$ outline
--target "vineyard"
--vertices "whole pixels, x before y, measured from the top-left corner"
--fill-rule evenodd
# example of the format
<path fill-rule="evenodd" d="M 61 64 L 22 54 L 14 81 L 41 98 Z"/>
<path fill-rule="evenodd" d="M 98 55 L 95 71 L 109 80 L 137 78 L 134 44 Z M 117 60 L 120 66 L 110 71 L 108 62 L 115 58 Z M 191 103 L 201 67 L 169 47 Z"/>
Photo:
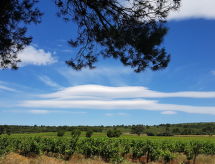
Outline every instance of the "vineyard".
<path fill-rule="evenodd" d="M 18 153 L 25 156 L 32 155 L 38 155 L 45 154 L 43 155 L 53 156 L 67 160 L 75 153 L 84 155 L 87 159 L 96 156 L 101 157 L 105 161 L 113 163 L 121 163 L 126 157 L 132 160 L 141 161 L 143 163 L 147 163 L 153 161 L 162 161 L 163 163 L 167 163 L 171 162 L 175 158 L 177 154 L 181 154 L 186 155 L 186 163 L 191 163 L 195 164 L 195 161 L 198 155 L 202 154 L 207 155 L 215 155 L 215 139 L 205 139 L 201 138 L 193 140 L 189 138 L 185 139 L 171 138 L 171 139 L 163 137 L 139 138 L 112 138 L 102 137 L 88 138 L 80 137 L 82 138 L 74 137 L 24 137 L 10 136 L 4 135 L 6 136 L 0 136 L 0 155 L 3 155 L 12 152 Z"/>

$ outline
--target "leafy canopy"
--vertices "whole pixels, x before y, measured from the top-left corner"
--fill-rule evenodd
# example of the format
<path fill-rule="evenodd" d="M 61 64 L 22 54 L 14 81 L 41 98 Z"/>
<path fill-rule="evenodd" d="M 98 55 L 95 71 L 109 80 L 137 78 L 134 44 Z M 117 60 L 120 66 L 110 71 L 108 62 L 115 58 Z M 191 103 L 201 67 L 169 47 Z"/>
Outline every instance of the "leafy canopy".
<path fill-rule="evenodd" d="M 119 59 L 124 65 L 132 67 L 136 72 L 140 72 L 149 67 L 153 70 L 158 70 L 167 67 L 170 57 L 164 48 L 160 46 L 167 31 L 165 24 L 169 11 L 178 9 L 181 0 L 123 0 L 125 1 L 117 0 L 54 0 L 59 8 L 59 16 L 63 17 L 67 21 L 76 21 L 78 28 L 78 37 L 69 41 L 69 44 L 73 47 L 78 47 L 79 49 L 75 57 L 68 61 L 67 64 L 78 71 L 84 67 L 95 68 L 94 64 L 98 59 L 99 56 Z"/>
<path fill-rule="evenodd" d="M 26 24 L 35 23 L 40 23 L 40 19 L 42 15 L 42 13 L 35 7 L 34 6 L 36 2 L 37 4 L 37 0 L 0 0 L 0 68 L 10 68 L 17 69 L 17 63 L 21 61 L 17 58 L 17 53 L 22 50 L 28 45 L 32 42 L 32 37 L 28 36 L 26 36 L 27 29 Z"/>
<path fill-rule="evenodd" d="M 167 28 L 165 25 L 166 19 L 170 11 L 178 9 L 180 5 L 180 0 L 54 0 L 59 10 L 58 15 L 68 21 L 73 21 L 78 25 L 77 38 L 69 40 L 69 44 L 73 47 L 78 48 L 77 54 L 66 63 L 76 70 L 79 70 L 85 67 L 95 68 L 95 64 L 100 56 L 107 58 L 115 58 L 120 60 L 124 65 L 132 67 L 136 72 L 140 72 L 149 67 L 153 70 L 158 70 L 167 67 L 171 57 L 161 45 L 164 37 L 167 32 Z M 17 68 L 17 63 L 21 61 L 17 57 L 17 53 L 22 50 L 31 43 L 32 37 L 26 35 L 27 29 L 26 25 L 30 23 L 40 23 L 40 19 L 42 15 L 38 8 L 34 7 L 38 0 L 0 0 L 0 68 Z"/>

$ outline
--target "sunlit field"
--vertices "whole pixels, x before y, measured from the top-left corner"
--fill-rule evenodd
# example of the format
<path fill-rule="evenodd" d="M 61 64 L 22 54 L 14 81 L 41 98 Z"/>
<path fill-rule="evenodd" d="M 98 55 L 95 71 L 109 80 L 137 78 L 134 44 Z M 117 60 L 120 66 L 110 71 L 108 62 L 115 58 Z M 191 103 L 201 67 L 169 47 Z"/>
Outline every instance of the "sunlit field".
<path fill-rule="evenodd" d="M 72 137 L 70 132 L 66 132 L 64 136 L 60 137 L 59 138 L 55 132 L 50 132 L 46 133 L 33 133 L 23 134 L 1 135 L 0 138 L 0 145 L 1 163 L 20 163 L 16 161 L 22 160 L 26 163 L 72 163 L 80 164 L 85 163 L 93 163 L 97 164 L 110 163 L 155 163 L 169 163 L 174 164 L 185 163 L 202 164 L 205 162 L 209 164 L 214 164 L 215 160 L 214 156 L 215 152 L 215 136 L 182 136 L 162 137 L 154 136 L 152 137 L 143 135 L 139 136 L 130 134 L 124 134 L 117 138 L 108 138 L 105 133 L 94 133 L 92 137 L 90 138 L 85 137 L 85 133 L 83 133 L 78 137 Z"/>
<path fill-rule="evenodd" d="M 149 136 L 141 134 L 140 136 L 134 134 L 124 133 L 119 137 L 121 138 L 138 139 L 163 140 L 176 140 L 174 139 L 181 140 L 205 140 L 210 140 L 215 142 L 215 137 L 214 135 L 208 136 L 210 135 L 178 135 L 166 137 L 167 136 Z M 20 137 L 27 137 L 25 136 L 32 137 L 55 137 L 57 136 L 57 132 L 46 132 L 44 133 L 30 133 L 12 134 L 9 136 Z M 102 132 L 94 132 L 92 138 L 103 137 L 107 137 L 106 133 Z M 71 137 L 71 132 L 65 132 L 64 136 L 62 137 Z M 80 136 L 80 137 L 85 138 L 86 132 L 82 132 Z M 5 136 L 7 136 L 6 134 Z"/>

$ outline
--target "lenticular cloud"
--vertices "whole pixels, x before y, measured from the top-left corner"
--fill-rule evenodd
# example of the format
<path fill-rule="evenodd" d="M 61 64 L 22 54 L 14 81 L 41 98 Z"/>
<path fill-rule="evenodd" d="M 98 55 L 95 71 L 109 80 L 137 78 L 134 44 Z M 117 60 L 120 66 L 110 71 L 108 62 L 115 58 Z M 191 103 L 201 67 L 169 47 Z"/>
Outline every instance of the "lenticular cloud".
<path fill-rule="evenodd" d="M 188 92 L 160 92 L 151 90 L 145 87 L 137 86 L 113 87 L 97 85 L 82 85 L 78 86 L 63 88 L 59 91 L 47 94 L 41 95 L 37 95 L 37 100 L 27 100 L 20 103 L 20 107 L 44 109 L 54 108 L 65 109 L 75 109 L 114 110 L 142 110 L 161 111 L 162 114 L 176 114 L 176 112 L 181 112 L 203 114 L 215 114 L 215 106 L 196 106 L 188 105 L 168 104 L 160 103 L 160 99 L 177 97 L 178 98 L 196 98 L 200 99 L 211 98 L 215 98 L 215 92 L 194 92 L 196 91 Z"/>

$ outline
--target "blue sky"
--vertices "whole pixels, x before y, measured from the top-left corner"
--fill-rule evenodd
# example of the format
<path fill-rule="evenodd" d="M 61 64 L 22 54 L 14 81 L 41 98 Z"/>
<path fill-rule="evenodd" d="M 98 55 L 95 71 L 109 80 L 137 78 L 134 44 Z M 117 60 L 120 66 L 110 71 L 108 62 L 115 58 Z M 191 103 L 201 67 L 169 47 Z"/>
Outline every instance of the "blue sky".
<path fill-rule="evenodd" d="M 65 61 L 75 54 L 75 50 L 71 48 L 67 45 L 67 41 L 75 35 L 75 26 L 71 23 L 65 23 L 61 19 L 56 17 L 56 8 L 47 1 L 42 1 L 38 4 L 45 14 L 40 25 L 33 25 L 29 27 L 29 34 L 33 36 L 33 43 L 18 55 L 23 62 L 20 65 L 20 69 L 16 71 L 12 70 L 0 70 L 0 124 L 39 125 L 105 125 L 128 124 L 146 124 L 150 125 L 164 123 L 201 122 L 215 122 L 215 58 L 214 51 L 215 35 L 214 31 L 215 27 L 215 13 L 211 7 L 214 6 L 213 0 L 209 0 L 196 2 L 193 0 L 184 0 L 181 8 L 179 12 L 171 14 L 168 21 L 169 33 L 165 38 L 164 45 L 171 54 L 171 61 L 168 68 L 161 71 L 153 72 L 148 70 L 137 74 L 127 67 L 122 66 L 117 60 L 108 59 L 99 61 L 96 65 L 98 69 L 92 70 L 85 69 L 82 71 L 77 72 L 66 66 Z"/>

